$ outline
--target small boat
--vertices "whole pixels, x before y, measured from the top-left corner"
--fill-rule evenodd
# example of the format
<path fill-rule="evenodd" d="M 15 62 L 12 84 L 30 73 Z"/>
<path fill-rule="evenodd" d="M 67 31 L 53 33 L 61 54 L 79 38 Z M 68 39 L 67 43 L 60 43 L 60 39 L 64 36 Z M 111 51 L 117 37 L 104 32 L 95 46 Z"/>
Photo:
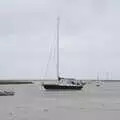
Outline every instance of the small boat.
<path fill-rule="evenodd" d="M 82 81 L 84 80 L 80 81 L 80 82 L 83 86 L 87 84 L 86 81 Z"/>
<path fill-rule="evenodd" d="M 12 91 L 0 90 L 0 96 L 12 96 L 16 94 L 14 93 L 16 92 Z"/>
<path fill-rule="evenodd" d="M 83 85 L 77 81 L 75 80 L 77 79 L 69 78 L 64 78 L 59 76 L 59 16 L 57 19 L 57 63 L 56 67 L 57 73 L 57 80 L 56 84 L 46 84 L 44 83 L 41 85 L 45 88 L 43 89 L 50 90 L 81 90 L 83 87 Z"/>
<path fill-rule="evenodd" d="M 99 87 L 100 85 L 100 83 L 98 82 L 96 82 L 96 86 Z"/>

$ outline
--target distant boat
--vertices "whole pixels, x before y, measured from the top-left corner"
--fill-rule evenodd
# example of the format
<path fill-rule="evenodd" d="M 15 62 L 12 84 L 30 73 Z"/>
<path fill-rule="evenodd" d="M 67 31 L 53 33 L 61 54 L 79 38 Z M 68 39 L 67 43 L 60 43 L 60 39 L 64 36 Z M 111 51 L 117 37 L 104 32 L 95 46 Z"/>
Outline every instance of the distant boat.
<path fill-rule="evenodd" d="M 97 78 L 96 85 L 97 87 L 101 86 L 101 82 L 99 78 L 99 74 L 97 74 Z"/>
<path fill-rule="evenodd" d="M 42 86 L 47 90 L 81 90 L 83 87 L 83 85 L 75 79 L 69 78 L 63 78 L 59 76 L 59 20 L 60 20 L 58 16 L 57 21 L 57 63 L 56 67 L 57 73 L 57 83 L 55 84 L 47 84 L 43 83 Z"/>
<path fill-rule="evenodd" d="M 96 82 L 96 85 L 97 87 L 101 86 L 100 82 Z"/>

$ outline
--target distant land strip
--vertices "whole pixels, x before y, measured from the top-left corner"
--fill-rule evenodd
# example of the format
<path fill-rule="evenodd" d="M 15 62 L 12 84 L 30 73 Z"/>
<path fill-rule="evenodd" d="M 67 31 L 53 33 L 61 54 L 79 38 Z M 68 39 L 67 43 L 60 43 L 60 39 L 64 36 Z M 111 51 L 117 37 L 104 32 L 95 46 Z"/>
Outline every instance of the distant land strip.
<path fill-rule="evenodd" d="M 101 80 L 100 81 L 107 82 L 120 82 L 120 80 Z M 100 80 L 91 80 L 92 81 L 98 81 Z"/>
<path fill-rule="evenodd" d="M 33 84 L 33 82 L 28 80 L 25 81 L 21 80 L 0 80 L 0 85 L 9 84 Z"/>
<path fill-rule="evenodd" d="M 2 85 L 7 84 L 5 85 L 10 84 L 33 84 L 35 82 L 39 82 L 37 81 L 41 82 L 50 81 L 48 82 L 53 81 L 57 81 L 55 80 L 50 80 L 52 79 L 48 80 L 42 80 L 44 79 L 40 80 L 0 80 L 0 85 Z M 101 80 L 99 81 L 108 82 L 120 82 L 120 80 Z M 83 80 L 85 81 L 89 81 L 94 82 L 99 80 Z"/>

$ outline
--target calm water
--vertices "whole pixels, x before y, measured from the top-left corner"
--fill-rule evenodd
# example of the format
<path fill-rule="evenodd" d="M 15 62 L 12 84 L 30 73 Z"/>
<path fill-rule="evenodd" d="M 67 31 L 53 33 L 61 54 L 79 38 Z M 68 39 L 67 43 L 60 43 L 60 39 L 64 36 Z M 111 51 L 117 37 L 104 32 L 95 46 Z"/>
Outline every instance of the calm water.
<path fill-rule="evenodd" d="M 82 91 L 58 91 L 60 92 L 47 91 L 43 90 L 38 84 L 30 85 L 18 85 L 4 86 L 0 86 L 0 88 L 11 88 L 15 90 L 17 95 L 13 96 L 0 96 L 0 120 L 74 120 L 72 119 L 79 120 L 120 120 L 120 83 L 115 82 L 117 83 L 104 83 L 104 85 L 100 87 L 96 87 L 95 84 L 90 84 L 86 86 L 85 87 Z"/>

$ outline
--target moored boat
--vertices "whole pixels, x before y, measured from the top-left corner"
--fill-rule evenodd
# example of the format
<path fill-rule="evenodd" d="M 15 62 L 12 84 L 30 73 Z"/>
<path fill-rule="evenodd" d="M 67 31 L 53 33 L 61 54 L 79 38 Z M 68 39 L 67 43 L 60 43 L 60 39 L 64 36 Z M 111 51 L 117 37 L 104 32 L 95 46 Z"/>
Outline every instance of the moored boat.
<path fill-rule="evenodd" d="M 42 86 L 47 90 L 81 90 L 83 87 L 83 85 L 78 82 L 76 82 L 76 79 L 74 79 L 68 78 L 70 79 L 61 78 L 59 75 L 59 20 L 60 20 L 58 16 L 57 21 L 57 52 L 56 50 L 57 54 L 57 62 L 56 66 L 57 74 L 57 83 L 55 84 L 49 84 L 43 83 Z"/>

